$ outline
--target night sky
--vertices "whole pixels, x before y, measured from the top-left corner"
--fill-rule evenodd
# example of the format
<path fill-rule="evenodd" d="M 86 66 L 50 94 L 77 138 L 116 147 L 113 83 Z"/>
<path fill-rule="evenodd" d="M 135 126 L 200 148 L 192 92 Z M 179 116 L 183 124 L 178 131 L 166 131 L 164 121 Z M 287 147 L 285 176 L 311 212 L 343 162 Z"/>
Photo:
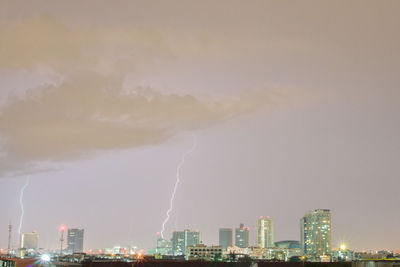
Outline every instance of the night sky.
<path fill-rule="evenodd" d="M 270 216 L 274 222 L 275 241 L 290 239 L 299 240 L 299 220 L 307 211 L 320 208 L 331 209 L 333 247 L 344 241 L 350 249 L 399 249 L 400 197 L 400 77 L 400 33 L 399 1 L 277 1 L 174 1 L 19 1 L 0 2 L 0 248 L 7 248 L 8 222 L 14 225 L 13 247 L 18 245 L 17 233 L 21 212 L 18 194 L 29 176 L 30 180 L 23 197 L 25 214 L 21 231 L 39 231 L 39 247 L 58 248 L 58 225 L 85 229 L 85 249 L 133 245 L 146 249 L 156 246 L 156 233 L 160 232 L 176 178 L 176 170 L 182 155 L 192 147 L 192 133 L 197 137 L 197 147 L 186 159 L 180 173 L 181 179 L 165 234 L 168 239 L 172 230 L 200 229 L 205 244 L 217 244 L 219 227 L 238 227 L 240 222 L 250 227 L 250 243 L 255 244 L 255 222 L 259 216 Z"/>

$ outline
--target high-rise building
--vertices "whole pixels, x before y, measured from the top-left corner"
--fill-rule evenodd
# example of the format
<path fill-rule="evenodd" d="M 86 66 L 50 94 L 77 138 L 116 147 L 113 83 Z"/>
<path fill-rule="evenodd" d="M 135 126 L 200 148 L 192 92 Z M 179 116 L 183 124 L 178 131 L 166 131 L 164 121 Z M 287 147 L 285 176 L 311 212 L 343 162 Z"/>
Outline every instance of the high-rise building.
<path fill-rule="evenodd" d="M 326 209 L 318 209 L 314 211 L 306 213 L 304 217 L 300 221 L 300 232 L 301 234 L 300 239 L 301 251 L 303 255 L 309 255 L 317 257 L 323 256 L 327 256 L 331 255 L 331 214 L 330 210 Z"/>
<path fill-rule="evenodd" d="M 68 233 L 67 238 L 68 248 L 67 248 L 71 253 L 82 252 L 83 252 L 84 231 L 84 229 L 68 229 Z"/>
<path fill-rule="evenodd" d="M 20 248 L 23 249 L 37 249 L 38 247 L 38 234 L 35 230 L 34 232 L 28 233 L 21 233 L 20 236 Z"/>
<path fill-rule="evenodd" d="M 157 241 L 156 253 L 162 255 L 171 255 L 172 251 L 171 250 L 171 242 L 165 239 L 160 236 L 158 236 Z"/>
<path fill-rule="evenodd" d="M 195 231 L 185 230 L 185 238 L 186 240 L 185 247 L 190 246 L 194 246 L 201 243 L 201 235 L 199 231 L 197 230 Z"/>
<path fill-rule="evenodd" d="M 240 227 L 235 229 L 235 246 L 242 248 L 245 248 L 249 246 L 249 228 L 244 226 L 244 224 L 240 224 Z"/>
<path fill-rule="evenodd" d="M 263 217 L 261 216 L 256 222 L 256 246 L 262 248 L 270 248 L 274 247 L 274 242 L 273 225 L 273 221 L 267 216 L 268 217 Z"/>
<path fill-rule="evenodd" d="M 186 248 L 189 246 L 194 246 L 201 243 L 201 234 L 198 230 L 196 231 L 191 231 L 187 229 L 183 230 L 185 231 L 174 231 L 172 235 L 171 241 L 172 245 L 172 251 L 173 255 L 186 255 Z"/>
<path fill-rule="evenodd" d="M 232 239 L 233 232 L 231 228 L 220 228 L 219 231 L 219 245 L 220 245 L 222 249 L 228 249 L 226 248 L 233 246 Z"/>
<path fill-rule="evenodd" d="M 174 231 L 172 234 L 171 242 L 173 255 L 183 255 L 185 251 L 185 233 L 182 231 Z"/>

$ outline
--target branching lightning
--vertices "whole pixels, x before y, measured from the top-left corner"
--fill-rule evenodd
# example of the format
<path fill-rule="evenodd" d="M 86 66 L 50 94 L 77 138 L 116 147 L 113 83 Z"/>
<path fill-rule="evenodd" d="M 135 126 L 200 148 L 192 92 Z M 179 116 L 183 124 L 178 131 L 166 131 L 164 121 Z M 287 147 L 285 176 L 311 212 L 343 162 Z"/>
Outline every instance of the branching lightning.
<path fill-rule="evenodd" d="M 179 163 L 177 167 L 176 174 L 176 180 L 172 194 L 170 200 L 170 206 L 166 213 L 166 217 L 162 224 L 162 229 L 160 233 L 161 237 L 164 238 L 163 233 L 164 232 L 166 223 L 169 221 L 170 217 L 170 212 L 172 211 L 173 207 L 173 203 L 177 189 L 178 185 L 180 181 L 180 171 L 185 162 L 186 157 L 193 152 L 196 148 L 197 144 L 197 140 L 196 136 L 192 133 L 193 143 L 192 147 L 182 155 L 181 161 Z"/>
<path fill-rule="evenodd" d="M 19 235 L 21 232 L 22 225 L 23 221 L 24 213 L 24 209 L 23 200 L 24 192 L 26 188 L 29 184 L 30 180 L 30 177 L 28 176 L 24 185 L 21 189 L 20 193 L 19 204 L 20 202 L 21 213 L 19 226 L 18 231 Z"/>

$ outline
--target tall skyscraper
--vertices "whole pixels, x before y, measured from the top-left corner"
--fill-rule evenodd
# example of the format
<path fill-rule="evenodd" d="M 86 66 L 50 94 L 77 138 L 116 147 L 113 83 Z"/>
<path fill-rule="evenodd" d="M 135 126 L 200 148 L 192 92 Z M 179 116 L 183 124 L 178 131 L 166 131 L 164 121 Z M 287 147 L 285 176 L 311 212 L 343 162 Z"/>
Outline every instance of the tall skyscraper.
<path fill-rule="evenodd" d="M 28 233 L 21 233 L 20 236 L 20 248 L 23 249 L 37 249 L 38 247 L 38 234 L 35 230 L 34 232 Z"/>
<path fill-rule="evenodd" d="M 68 245 L 68 250 L 73 253 L 79 252 L 83 252 L 84 231 L 84 230 L 85 229 L 68 229 L 67 241 Z"/>
<path fill-rule="evenodd" d="M 232 246 L 232 238 L 233 232 L 231 228 L 220 228 L 219 231 L 219 245 L 224 249 L 228 249 L 226 248 Z"/>
<path fill-rule="evenodd" d="M 249 246 L 249 228 L 244 226 L 244 224 L 240 224 L 240 227 L 235 229 L 235 246 L 242 248 L 245 248 Z"/>
<path fill-rule="evenodd" d="M 314 211 L 306 213 L 304 217 L 300 221 L 300 232 L 301 234 L 300 239 L 301 251 L 303 255 L 309 255 L 317 257 L 322 256 L 327 256 L 331 255 L 331 214 L 330 210 L 326 209 L 318 209 Z"/>
<path fill-rule="evenodd" d="M 186 253 L 186 248 L 189 246 L 194 246 L 201 243 L 201 233 L 198 231 L 191 231 L 187 229 L 183 230 L 185 231 L 174 231 L 171 239 L 173 256 L 174 255 L 185 255 Z"/>
<path fill-rule="evenodd" d="M 274 247 L 274 242 L 273 225 L 273 221 L 267 216 L 268 217 L 263 217 L 261 216 L 256 222 L 256 246 L 262 248 L 269 248 Z"/>

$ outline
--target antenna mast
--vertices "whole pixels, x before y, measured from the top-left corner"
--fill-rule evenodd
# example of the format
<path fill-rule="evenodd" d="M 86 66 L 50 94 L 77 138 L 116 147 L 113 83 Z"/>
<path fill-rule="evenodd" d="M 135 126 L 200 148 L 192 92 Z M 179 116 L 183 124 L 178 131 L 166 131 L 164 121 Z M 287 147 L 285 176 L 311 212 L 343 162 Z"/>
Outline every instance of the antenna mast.
<path fill-rule="evenodd" d="M 9 256 L 10 255 L 11 249 L 11 241 L 12 227 L 11 220 L 8 227 L 9 236 L 8 234 L 8 248 L 7 252 Z"/>

